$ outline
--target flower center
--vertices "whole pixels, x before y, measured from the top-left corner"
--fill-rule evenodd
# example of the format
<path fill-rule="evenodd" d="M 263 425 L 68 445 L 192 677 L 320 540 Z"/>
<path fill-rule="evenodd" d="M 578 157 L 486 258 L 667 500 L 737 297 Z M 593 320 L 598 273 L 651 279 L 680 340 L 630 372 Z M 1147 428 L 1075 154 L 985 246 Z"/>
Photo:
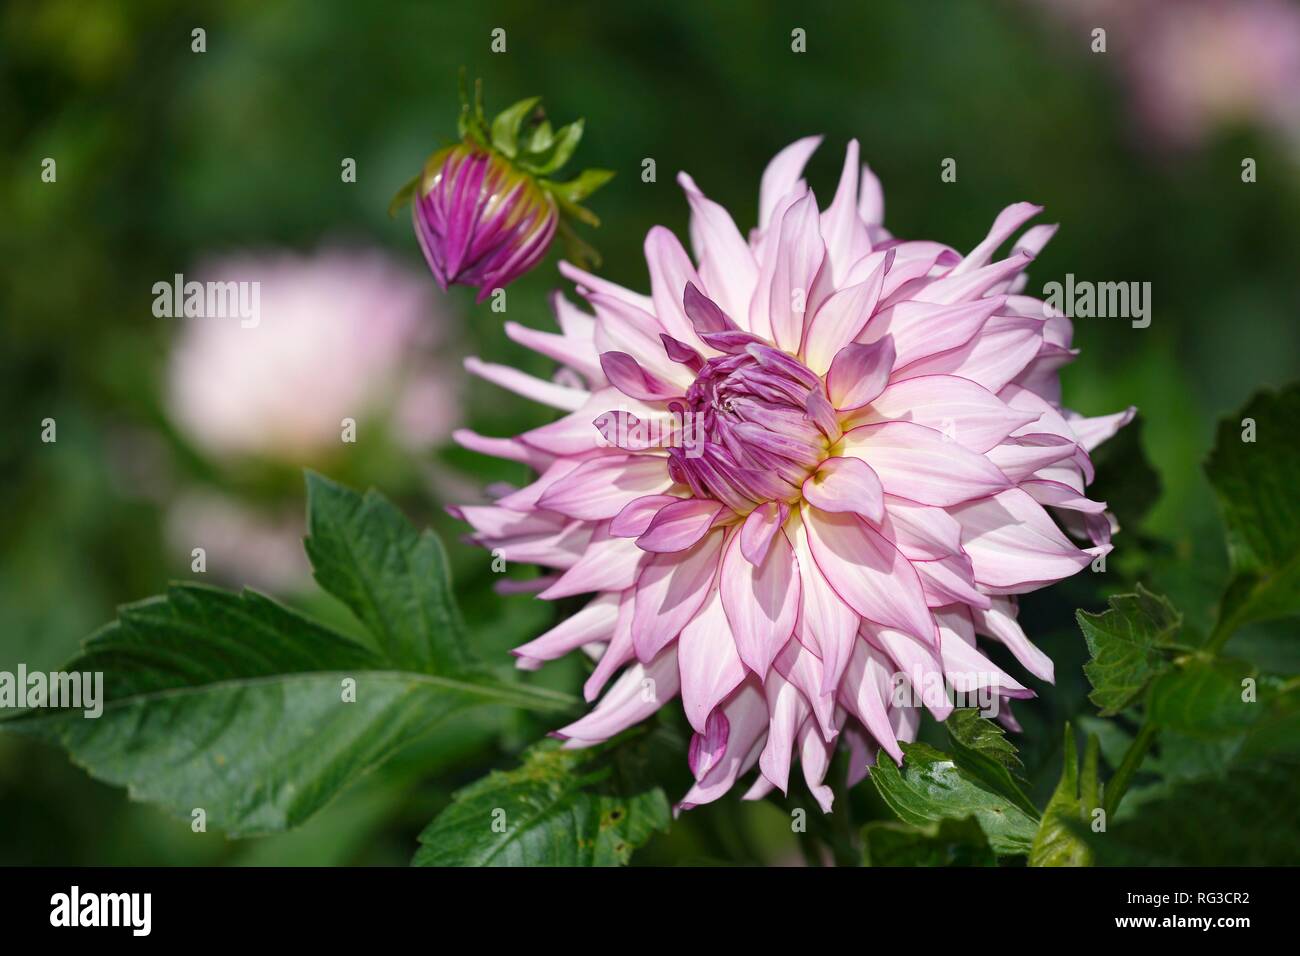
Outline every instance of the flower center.
<path fill-rule="evenodd" d="M 767 501 L 798 502 L 803 482 L 828 455 L 829 441 L 823 409 L 831 411 L 821 381 L 811 370 L 785 352 L 754 342 L 741 351 L 708 359 L 685 395 L 687 408 L 673 408 L 688 417 L 692 441 L 670 451 L 669 472 L 675 480 L 689 485 L 696 496 L 715 498 L 743 515 Z"/>

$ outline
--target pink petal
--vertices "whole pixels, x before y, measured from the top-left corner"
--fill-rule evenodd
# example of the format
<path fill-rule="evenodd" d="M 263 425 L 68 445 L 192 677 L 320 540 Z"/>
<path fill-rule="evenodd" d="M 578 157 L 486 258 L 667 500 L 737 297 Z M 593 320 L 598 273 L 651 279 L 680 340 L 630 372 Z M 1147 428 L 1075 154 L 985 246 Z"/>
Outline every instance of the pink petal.
<path fill-rule="evenodd" d="M 708 293 L 729 315 L 738 320 L 747 314 L 750 296 L 757 283 L 758 267 L 750 250 L 731 217 L 722 206 L 705 198 L 688 174 L 680 173 L 677 180 L 686 193 L 691 209 L 691 234 L 701 278 Z"/>
<path fill-rule="evenodd" d="M 870 318 L 878 300 L 891 257 L 886 256 L 866 280 L 838 291 L 832 295 L 820 306 L 810 324 L 803 351 L 806 363 L 811 370 L 820 375 L 825 373 L 840 350 L 854 341 Z"/>
<path fill-rule="evenodd" d="M 889 494 L 885 498 L 886 514 L 880 531 L 911 561 L 935 560 L 960 552 L 961 524 L 943 509 L 919 504 Z"/>
<path fill-rule="evenodd" d="M 715 519 L 724 507 L 721 502 L 704 499 L 687 499 L 668 504 L 657 513 L 645 533 L 638 538 L 637 543 L 645 551 L 670 553 L 683 551 L 695 545 L 711 528 Z"/>
<path fill-rule="evenodd" d="M 884 390 L 889 380 L 890 372 L 894 365 L 894 348 L 892 339 L 887 337 L 877 342 L 866 344 L 851 344 L 840 350 L 831 363 L 826 381 L 829 399 L 837 409 L 851 409 L 858 408 L 870 402 Z"/>
<path fill-rule="evenodd" d="M 657 377 L 643 369 L 632 356 L 622 352 L 603 352 L 600 357 L 601 368 L 609 383 L 629 397 L 646 401 L 660 401 L 683 395 L 682 389 Z"/>
<path fill-rule="evenodd" d="M 777 533 L 760 566 L 751 564 L 741 551 L 739 534 L 734 536 L 722 561 L 720 586 L 723 605 L 742 661 L 763 680 L 768 673 L 772 660 L 792 635 L 799 605 L 800 579 L 792 548 L 784 533 Z"/>
<path fill-rule="evenodd" d="M 805 504 L 802 517 L 808 530 L 811 551 L 818 567 L 840 598 L 861 616 L 884 626 L 894 627 L 929 641 L 937 640 L 935 624 L 926 604 L 921 584 L 910 563 L 885 539 L 855 515 L 828 513 Z"/>
<path fill-rule="evenodd" d="M 584 747 L 605 741 L 650 716 L 677 694 L 679 686 L 675 648 L 667 648 L 649 664 L 634 664 L 628 667 L 592 711 L 578 720 L 555 732 L 556 736 L 566 739 L 566 748 Z"/>
<path fill-rule="evenodd" d="M 1025 492 L 1018 489 L 1011 489 L 989 498 L 954 507 L 952 514 L 963 526 L 962 543 L 972 561 L 976 581 L 988 587 L 1005 590 L 1027 591 L 1076 573 L 1091 562 L 1092 557 L 1069 542 L 1041 506 Z"/>
<path fill-rule="evenodd" d="M 726 752 L 730 729 L 729 722 L 723 712 L 717 711 L 709 714 L 705 728 L 700 732 L 692 735 L 688 751 L 688 766 L 697 781 L 701 779 L 715 766 Z"/>
<path fill-rule="evenodd" d="M 643 563 L 649 556 L 628 539 L 609 536 L 607 522 L 602 522 L 593 534 L 592 543 L 578 561 L 538 596 L 543 599 L 552 600 L 595 591 L 622 591 L 636 583 Z"/>
<path fill-rule="evenodd" d="M 745 677 L 745 668 L 736 650 L 735 642 L 723 608 L 720 593 L 714 588 L 703 608 L 682 631 L 677 642 L 684 712 L 691 726 L 699 733 L 707 733 L 707 720 L 719 703 L 729 695 Z"/>
<path fill-rule="evenodd" d="M 773 539 L 789 514 L 789 507 L 785 503 L 767 502 L 754 510 L 746 518 L 740 530 L 740 548 L 746 559 L 756 566 L 762 564 Z"/>
<path fill-rule="evenodd" d="M 1011 483 L 987 458 L 945 438 L 940 432 L 908 422 L 894 421 L 862 426 L 846 432 L 840 446 L 840 454 L 864 459 L 875 470 L 886 493 L 928 505 L 949 506 L 973 499 L 986 497 L 1008 488 Z"/>
<path fill-rule="evenodd" d="M 873 645 L 887 653 L 910 684 L 911 699 L 921 701 L 938 721 L 946 720 L 952 710 L 944 680 L 942 664 L 936 644 L 927 644 L 907 634 L 888 628 L 880 628 L 869 622 L 863 622 L 863 633 Z"/>
<path fill-rule="evenodd" d="M 893 729 L 889 714 L 891 663 L 882 652 L 868 646 L 865 640 L 859 639 L 855 644 L 839 692 L 840 702 L 858 718 L 880 746 L 897 762 L 901 764 L 903 756 Z"/>
<path fill-rule="evenodd" d="M 860 618 L 839 596 L 823 574 L 812 555 L 805 522 L 792 523 L 793 543 L 801 577 L 801 606 L 797 627 L 801 642 L 815 650 L 821 659 L 823 676 L 819 693 L 831 693 L 837 687 L 856 640 Z"/>
<path fill-rule="evenodd" d="M 773 219 L 773 214 L 780 200 L 790 192 L 800 180 L 805 165 L 822 141 L 822 136 L 810 136 L 798 140 L 781 150 L 769 163 L 761 177 L 758 224 L 758 230 L 766 230 Z"/>
<path fill-rule="evenodd" d="M 1024 201 L 1007 207 L 996 218 L 987 237 L 947 274 L 951 276 L 966 274 L 986 265 L 1000 246 L 1027 221 L 1042 212 L 1042 207 Z M 1023 245 L 1017 245 L 1015 249 L 1030 252 Z"/>
<path fill-rule="evenodd" d="M 826 512 L 854 512 L 874 522 L 880 522 L 884 512 L 883 488 L 880 479 L 867 463 L 859 458 L 832 457 L 825 460 L 814 474 L 805 480 L 802 487 L 803 497 L 811 504 Z"/>
<path fill-rule="evenodd" d="M 510 339 L 577 371 L 593 384 L 604 385 L 604 377 L 594 345 L 589 339 L 585 341 L 530 328 L 508 320 L 504 325 L 504 330 Z"/>
<path fill-rule="evenodd" d="M 644 250 L 650 276 L 652 298 L 656 315 L 670 336 L 690 346 L 697 347 L 701 345 L 683 307 L 682 294 L 688 283 L 700 285 L 701 281 L 685 250 L 675 235 L 663 226 L 653 226 L 647 235 L 644 246 Z"/>
<path fill-rule="evenodd" d="M 903 367 L 915 361 L 959 347 L 971 341 L 1004 302 L 1002 298 L 995 297 L 971 302 L 945 305 L 907 300 L 888 307 L 872 317 L 859 338 L 865 343 L 871 343 L 889 336 L 893 337 L 896 353 L 894 367 Z M 901 272 L 897 266 L 892 273 Z"/>
<path fill-rule="evenodd" d="M 819 216 L 815 196 L 810 192 L 787 210 L 781 222 L 776 266 L 769 289 L 769 315 L 774 341 L 787 352 L 797 352 L 803 337 L 805 318 L 811 316 L 815 308 L 814 288 L 825 257 L 825 246 L 819 230 Z"/>
<path fill-rule="evenodd" d="M 833 200 L 822 218 L 822 231 L 833 276 L 837 279 L 844 277 L 855 262 L 872 250 L 866 224 L 858 214 L 857 205 L 860 164 L 858 140 L 854 139 L 847 146 L 840 180 Z"/>
<path fill-rule="evenodd" d="M 609 531 L 612 536 L 638 538 L 648 527 L 659 510 L 666 506 L 684 500 L 671 495 L 650 495 L 635 499 L 627 504 L 611 522 Z"/>
<path fill-rule="evenodd" d="M 986 389 L 969 380 L 948 375 L 932 375 L 892 383 L 867 407 L 853 417 L 852 425 L 892 420 L 910 421 L 936 430 L 974 452 L 983 453 L 996 446 L 1015 430 L 1040 417 L 1032 412 L 1015 410 Z"/>
<path fill-rule="evenodd" d="M 464 366 L 467 371 L 510 391 L 537 402 L 566 411 L 573 411 L 582 407 L 591 395 L 586 390 L 568 387 L 540 379 L 508 366 L 484 362 L 471 355 L 464 360 Z"/>
<path fill-rule="evenodd" d="M 717 572 L 724 533 L 719 531 L 707 536 L 686 552 L 658 554 L 651 556 L 636 583 L 636 600 L 632 634 L 638 658 L 647 660 L 657 654 L 660 649 L 678 637 L 683 628 L 694 618 L 708 596 Z"/>
<path fill-rule="evenodd" d="M 724 753 L 682 799 L 678 806 L 679 810 L 713 802 L 727 793 L 740 775 L 748 771 L 758 760 L 768 720 L 766 704 L 761 687 L 755 678 L 743 684 L 722 707 L 729 726 L 729 733 Z"/>
<path fill-rule="evenodd" d="M 1008 648 L 1020 664 L 1035 676 L 1049 683 L 1054 683 L 1054 666 L 1051 658 L 1030 642 L 1016 621 L 1016 607 L 1008 598 L 994 598 L 993 607 L 988 610 L 971 612 L 977 632 L 996 638 Z"/>
<path fill-rule="evenodd" d="M 554 660 L 586 644 L 611 639 L 617 619 L 620 595 L 616 593 L 607 593 L 599 595 L 580 610 L 538 637 L 514 649 L 511 653 L 519 658 L 518 666 L 524 669 L 535 669 L 543 661 Z"/>
<path fill-rule="evenodd" d="M 584 462 L 564 479 L 548 487 L 538 500 L 538 507 L 558 512 L 570 517 L 595 521 L 614 517 L 630 502 L 642 497 L 666 492 L 674 484 L 668 474 L 667 459 L 650 455 L 634 456 L 618 456 L 610 455 Z"/>
<path fill-rule="evenodd" d="M 979 334 L 962 346 L 912 362 L 898 371 L 897 378 L 913 378 L 921 375 L 948 374 L 969 379 L 996 393 L 1015 378 L 1037 354 L 1042 340 L 1042 322 L 1037 319 L 995 315 L 987 320 Z"/>

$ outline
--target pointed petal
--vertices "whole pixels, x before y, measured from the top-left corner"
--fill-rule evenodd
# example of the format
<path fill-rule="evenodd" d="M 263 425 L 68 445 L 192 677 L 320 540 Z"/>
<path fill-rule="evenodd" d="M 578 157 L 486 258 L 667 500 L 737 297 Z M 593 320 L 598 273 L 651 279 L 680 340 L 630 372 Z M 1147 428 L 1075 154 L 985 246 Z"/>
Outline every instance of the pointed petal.
<path fill-rule="evenodd" d="M 845 433 L 840 446 L 840 454 L 860 458 L 869 463 L 879 477 L 886 493 L 928 505 L 949 506 L 973 499 L 986 497 L 1008 488 L 1011 483 L 987 458 L 945 438 L 940 432 L 908 422 L 892 421 L 878 424 L 861 426 Z"/>
<path fill-rule="evenodd" d="M 802 514 L 808 531 L 811 551 L 819 569 L 841 599 L 861 616 L 884 626 L 894 627 L 932 642 L 937 639 L 934 621 L 927 607 L 920 582 L 910 563 L 885 539 L 855 515 L 829 513 L 805 504 Z"/>
<path fill-rule="evenodd" d="M 720 529 L 685 552 L 652 555 L 636 583 L 636 600 L 633 624 L 633 639 L 638 657 L 644 661 L 652 657 L 663 647 L 678 637 L 683 628 L 695 617 L 709 594 L 716 576 L 724 534 Z"/>
<path fill-rule="evenodd" d="M 751 564 L 741 551 L 739 535 L 734 535 L 722 562 L 720 586 L 723 604 L 742 661 L 762 679 L 767 675 L 773 659 L 792 635 L 799 605 L 800 579 L 792 548 L 783 532 L 777 532 L 760 566 Z"/>
<path fill-rule="evenodd" d="M 848 457 L 833 457 L 825 460 L 814 474 L 805 480 L 802 487 L 803 497 L 811 504 L 824 511 L 857 513 L 874 522 L 880 522 L 884 512 L 883 488 L 880 479 L 867 463 L 860 458 Z"/>
<path fill-rule="evenodd" d="M 681 632 L 677 643 L 684 712 L 691 726 L 699 733 L 707 733 L 707 721 L 716 708 L 744 679 L 746 671 L 736 649 L 736 645 L 722 605 L 721 596 L 717 588 L 713 588 L 703 608 Z"/>
<path fill-rule="evenodd" d="M 890 372 L 895 362 L 893 338 L 886 337 L 870 344 L 851 344 L 840 350 L 831 363 L 826 381 L 829 399 L 834 407 L 842 410 L 862 407 L 881 394 L 889 380 Z"/>

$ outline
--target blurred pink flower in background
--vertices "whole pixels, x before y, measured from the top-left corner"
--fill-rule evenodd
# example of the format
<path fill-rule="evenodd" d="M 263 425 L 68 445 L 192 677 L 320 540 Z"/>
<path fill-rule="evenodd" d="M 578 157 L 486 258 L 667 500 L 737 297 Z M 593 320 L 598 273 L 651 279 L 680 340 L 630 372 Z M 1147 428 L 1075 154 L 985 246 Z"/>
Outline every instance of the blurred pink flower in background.
<path fill-rule="evenodd" d="M 1253 123 L 1286 141 L 1293 150 L 1300 150 L 1300 7 L 1282 0 L 1034 0 L 1079 30 L 1106 29 L 1108 53 L 1130 88 L 1138 121 L 1159 147 L 1176 148 L 1196 147 L 1219 128 Z"/>
<path fill-rule="evenodd" d="M 298 464 L 341 449 L 341 420 L 351 418 L 361 424 L 368 418 L 394 412 L 389 423 L 395 437 L 410 448 L 427 446 L 447 435 L 455 417 L 454 372 L 439 369 L 428 359 L 432 348 L 444 335 L 446 322 L 424 277 L 379 251 L 339 247 L 307 257 L 287 252 L 231 256 L 205 262 L 195 277 L 215 282 L 260 282 L 260 319 L 254 327 L 244 327 L 238 318 L 183 318 L 169 365 L 168 405 L 173 418 L 185 435 L 214 457 L 262 457 Z"/>
<path fill-rule="evenodd" d="M 423 273 L 388 256 L 384 251 L 335 246 L 307 256 L 287 251 L 251 252 L 206 260 L 185 280 L 261 283 L 257 323 L 243 323 L 239 316 L 175 319 L 179 327 L 167 370 L 167 403 L 170 416 L 183 436 L 218 464 L 263 460 L 293 467 L 319 464 L 352 448 L 364 447 L 367 435 L 386 434 L 414 454 L 439 444 L 454 422 L 459 370 L 436 360 L 433 349 L 447 338 L 448 317 Z M 210 570 L 219 578 L 279 590 L 307 580 L 307 566 L 300 551 L 303 531 L 300 503 L 271 512 L 251 507 L 221 491 L 191 491 L 180 494 L 169 509 L 168 538 L 187 563 L 193 546 L 204 546 Z M 343 443 L 343 419 L 355 419 L 360 447 Z"/>

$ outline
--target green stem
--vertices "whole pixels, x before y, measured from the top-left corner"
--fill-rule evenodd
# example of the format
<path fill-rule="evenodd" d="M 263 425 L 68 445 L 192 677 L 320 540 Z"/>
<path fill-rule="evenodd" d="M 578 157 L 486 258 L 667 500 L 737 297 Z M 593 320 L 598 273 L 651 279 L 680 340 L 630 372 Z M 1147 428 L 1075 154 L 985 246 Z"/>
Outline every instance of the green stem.
<path fill-rule="evenodd" d="M 1156 728 L 1152 723 L 1145 722 L 1129 746 L 1115 774 L 1105 786 L 1103 802 L 1107 820 L 1111 818 L 1117 810 L 1132 777 L 1142 762 L 1156 735 Z"/>

